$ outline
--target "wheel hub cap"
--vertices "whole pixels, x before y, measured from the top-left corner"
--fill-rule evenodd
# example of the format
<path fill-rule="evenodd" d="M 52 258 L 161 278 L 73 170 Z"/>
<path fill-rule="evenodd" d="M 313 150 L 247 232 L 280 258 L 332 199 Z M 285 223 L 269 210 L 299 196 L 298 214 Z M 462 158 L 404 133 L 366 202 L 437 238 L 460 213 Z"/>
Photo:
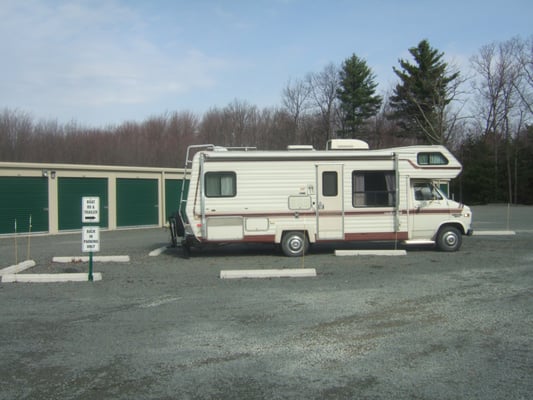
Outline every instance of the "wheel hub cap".
<path fill-rule="evenodd" d="M 450 233 L 446 235 L 444 239 L 445 239 L 445 243 L 449 246 L 453 246 L 457 243 L 457 239 L 455 235 Z"/>

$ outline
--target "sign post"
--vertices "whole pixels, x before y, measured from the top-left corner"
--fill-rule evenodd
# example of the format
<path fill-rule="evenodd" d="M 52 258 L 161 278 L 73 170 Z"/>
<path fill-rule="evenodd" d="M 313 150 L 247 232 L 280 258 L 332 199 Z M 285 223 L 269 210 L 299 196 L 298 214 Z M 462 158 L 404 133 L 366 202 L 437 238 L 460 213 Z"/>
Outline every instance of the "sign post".
<path fill-rule="evenodd" d="M 84 226 L 82 229 L 82 252 L 89 252 L 89 271 L 88 280 L 93 282 L 93 252 L 100 252 L 100 243 L 99 226 Z"/>
<path fill-rule="evenodd" d="M 82 226 L 82 252 L 89 252 L 89 267 L 88 280 L 93 282 L 93 252 L 100 252 L 100 230 L 99 226 Z M 100 202 L 100 197 L 82 197 L 82 223 L 94 223 L 96 224 L 100 222 L 99 210 Z"/>

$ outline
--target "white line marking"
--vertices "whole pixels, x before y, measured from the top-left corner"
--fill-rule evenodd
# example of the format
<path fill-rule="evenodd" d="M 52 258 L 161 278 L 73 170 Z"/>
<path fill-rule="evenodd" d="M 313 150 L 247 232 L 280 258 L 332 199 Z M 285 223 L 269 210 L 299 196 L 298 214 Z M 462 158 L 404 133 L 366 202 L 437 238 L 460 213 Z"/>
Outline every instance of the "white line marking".
<path fill-rule="evenodd" d="M 149 303 L 139 305 L 140 308 L 149 308 L 171 303 L 177 301 L 181 299 L 181 297 L 171 297 L 169 298 L 164 298 L 158 299 Z"/>

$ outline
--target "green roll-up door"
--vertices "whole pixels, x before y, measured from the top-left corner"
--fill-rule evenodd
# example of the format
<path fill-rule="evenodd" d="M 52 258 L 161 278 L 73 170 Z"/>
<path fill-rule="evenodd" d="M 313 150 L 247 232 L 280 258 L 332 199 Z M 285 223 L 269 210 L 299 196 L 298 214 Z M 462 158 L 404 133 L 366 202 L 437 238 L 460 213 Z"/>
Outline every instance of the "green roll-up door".
<path fill-rule="evenodd" d="M 76 178 L 60 177 L 58 180 L 58 226 L 59 230 L 81 229 L 82 225 L 82 197 L 93 196 L 100 197 L 100 227 L 108 227 L 108 183 L 107 178 Z"/>
<path fill-rule="evenodd" d="M 117 227 L 128 226 L 157 225 L 159 221 L 158 214 L 158 181 L 155 179 L 132 179 L 120 178 L 116 180 L 117 212 Z"/>
<path fill-rule="evenodd" d="M 165 179 L 165 202 L 166 218 L 173 214 L 178 210 L 179 206 L 179 202 L 182 188 L 183 180 L 179 179 Z M 185 184 L 184 198 L 187 198 L 189 183 L 186 179 Z"/>
<path fill-rule="evenodd" d="M 0 201 L 0 234 L 15 233 L 15 219 L 16 221 L 16 232 L 30 232 L 30 215 L 31 217 L 31 232 L 44 232 L 49 230 L 48 219 L 48 179 L 43 177 L 0 177 L 0 186 L 1 190 Z"/>

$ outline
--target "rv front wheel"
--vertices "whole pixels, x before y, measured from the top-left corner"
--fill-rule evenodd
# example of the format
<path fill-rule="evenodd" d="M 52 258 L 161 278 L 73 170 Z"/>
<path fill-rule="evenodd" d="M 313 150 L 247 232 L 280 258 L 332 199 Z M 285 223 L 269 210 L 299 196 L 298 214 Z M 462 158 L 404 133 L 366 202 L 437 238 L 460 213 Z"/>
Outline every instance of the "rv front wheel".
<path fill-rule="evenodd" d="M 452 226 L 445 226 L 440 229 L 437 238 L 437 244 L 438 248 L 442 251 L 448 252 L 452 252 L 457 251 L 461 247 L 462 241 L 462 236 L 460 231 L 456 228 Z"/>
<path fill-rule="evenodd" d="M 291 231 L 284 234 L 281 242 L 281 246 L 283 253 L 287 256 L 291 257 L 295 257 L 303 255 L 307 252 L 309 245 L 308 241 L 307 236 L 304 232 L 298 231 Z"/>

